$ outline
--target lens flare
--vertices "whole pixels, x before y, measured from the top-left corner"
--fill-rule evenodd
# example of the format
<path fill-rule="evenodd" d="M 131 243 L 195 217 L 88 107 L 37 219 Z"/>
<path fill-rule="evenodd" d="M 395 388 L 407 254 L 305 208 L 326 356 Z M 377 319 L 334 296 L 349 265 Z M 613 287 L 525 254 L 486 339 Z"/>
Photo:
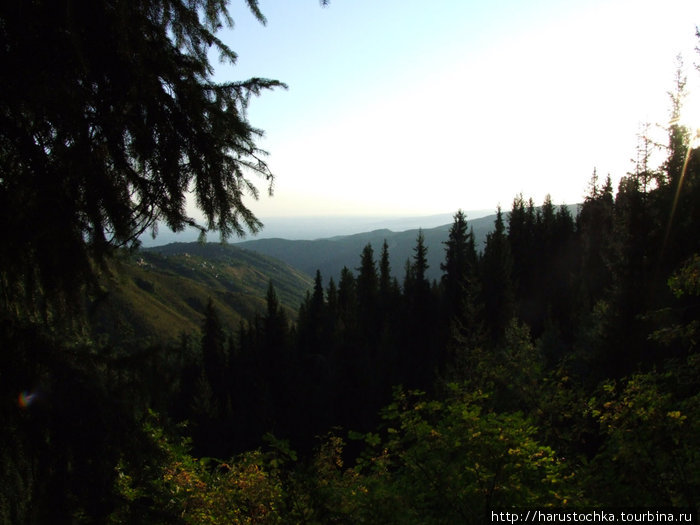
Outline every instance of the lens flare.
<path fill-rule="evenodd" d="M 690 139 L 681 172 L 678 182 L 666 230 L 662 249 L 662 253 L 665 252 L 670 236 L 673 222 L 680 196 L 689 161 L 694 149 L 700 146 L 700 127 L 695 131 L 695 136 Z"/>
<path fill-rule="evenodd" d="M 36 401 L 38 394 L 34 392 L 23 391 L 19 394 L 18 399 L 18 404 L 21 409 L 26 409 Z"/>

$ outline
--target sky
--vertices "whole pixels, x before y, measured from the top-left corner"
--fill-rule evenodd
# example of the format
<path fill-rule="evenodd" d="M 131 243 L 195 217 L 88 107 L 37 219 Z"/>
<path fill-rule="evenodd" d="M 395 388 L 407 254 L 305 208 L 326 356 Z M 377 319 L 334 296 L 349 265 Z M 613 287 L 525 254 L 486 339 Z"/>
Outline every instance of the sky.
<path fill-rule="evenodd" d="M 266 92 L 252 101 L 247 115 L 252 125 L 266 132 L 259 145 L 271 154 L 266 159 L 275 176 L 274 196 L 246 202 L 259 217 L 379 215 L 412 216 L 451 213 L 458 210 L 509 208 L 518 192 L 540 204 L 548 192 L 555 204 L 582 202 L 594 167 L 600 176 L 611 175 L 614 183 L 632 169 L 639 133 L 646 121 L 655 132 L 668 121 L 669 101 L 679 54 L 683 56 L 688 82 L 687 123 L 700 128 L 699 80 L 696 25 L 700 25 L 700 2 L 687 0 L 579 0 L 482 1 L 460 0 L 334 0 L 324 9 L 317 0 L 260 0 L 260 7 L 267 20 L 265 27 L 254 19 L 243 1 L 235 0 L 230 6 L 235 28 L 222 30 L 219 36 L 239 55 L 235 66 L 216 64 L 215 80 L 224 82 L 264 76 L 285 82 L 290 89 Z"/>

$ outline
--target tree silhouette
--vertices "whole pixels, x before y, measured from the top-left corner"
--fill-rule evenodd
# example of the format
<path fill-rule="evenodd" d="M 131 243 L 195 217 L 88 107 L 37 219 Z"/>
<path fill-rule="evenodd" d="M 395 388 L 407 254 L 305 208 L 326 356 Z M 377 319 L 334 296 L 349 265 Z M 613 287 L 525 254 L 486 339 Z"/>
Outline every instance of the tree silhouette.
<path fill-rule="evenodd" d="M 256 198 L 258 192 L 248 176 L 255 172 L 271 183 L 272 176 L 255 141 L 263 134 L 248 122 L 245 110 L 251 96 L 284 84 L 276 81 L 256 78 L 240 82 L 214 83 L 208 55 L 213 47 L 224 61 L 234 63 L 237 55 L 215 35 L 220 26 L 233 24 L 225 2 L 164 0 L 75 2 L 61 0 L 3 4 L 0 10 L 0 57 L 4 80 L 0 86 L 0 160 L 4 168 L 0 188 L 0 220 L 5 227 L 4 246 L 0 260 L 4 301 L 41 293 L 43 299 L 72 297 L 91 274 L 90 259 L 102 259 L 115 246 L 133 245 L 138 235 L 161 220 L 176 231 L 195 223 L 185 209 L 187 191 L 191 190 L 206 222 L 199 228 L 218 229 L 223 239 L 262 226 L 243 201 L 246 194 Z M 246 2 L 260 22 L 265 23 L 255 0 Z"/>
<path fill-rule="evenodd" d="M 446 298 L 446 317 L 450 319 L 455 316 L 459 317 L 464 314 L 466 307 L 465 301 L 469 298 L 469 282 L 475 277 L 477 257 L 474 245 L 473 234 L 467 230 L 467 219 L 463 211 L 459 210 L 455 215 L 453 224 L 449 232 L 448 239 L 445 243 L 445 261 L 441 264 L 441 268 L 444 273 L 441 280 Z"/>
<path fill-rule="evenodd" d="M 507 237 L 500 207 L 498 207 L 494 231 L 488 234 L 482 260 L 482 301 L 484 308 L 486 327 L 493 341 L 499 341 L 504 337 L 506 328 L 509 324 L 515 312 L 514 296 L 512 282 L 512 257 Z"/>

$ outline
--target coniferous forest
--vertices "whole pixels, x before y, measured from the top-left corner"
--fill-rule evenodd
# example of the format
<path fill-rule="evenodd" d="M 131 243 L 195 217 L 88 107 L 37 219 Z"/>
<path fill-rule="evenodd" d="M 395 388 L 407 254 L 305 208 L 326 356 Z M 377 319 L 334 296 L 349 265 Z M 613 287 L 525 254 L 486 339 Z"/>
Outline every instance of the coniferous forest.
<path fill-rule="evenodd" d="M 95 337 L 89 326 L 115 259 L 138 257 L 136 236 L 160 219 L 177 229 L 194 222 L 186 215 L 182 193 L 191 183 L 210 227 L 226 235 L 261 226 L 240 198 L 253 187 L 243 167 L 271 180 L 242 108 L 251 94 L 284 85 L 264 78 L 226 86 L 206 82 L 206 46 L 215 45 L 226 59 L 236 55 L 213 35 L 227 15 L 225 3 L 152 1 L 138 4 L 90 2 L 66 16 L 64 2 L 21 3 L 0 8 L 1 60 L 10 74 L 0 89 L 0 204 L 6 233 L 0 258 L 0 411 L 0 523 L 485 523 L 491 510 L 530 507 L 578 508 L 657 507 L 698 508 L 700 501 L 700 154 L 692 132 L 678 123 L 686 83 L 680 71 L 670 96 L 670 122 L 658 167 L 645 155 L 617 186 L 594 170 L 584 199 L 575 216 L 565 207 L 515 196 L 510 212 L 499 212 L 483 246 L 476 246 L 467 215 L 458 210 L 445 244 L 440 280 L 427 279 L 427 248 L 420 233 L 410 260 L 394 260 L 386 243 L 377 254 L 369 243 L 337 280 L 318 274 L 295 316 L 287 313 L 271 280 L 261 311 L 233 327 L 225 323 L 215 301 L 208 301 L 199 331 L 183 331 L 179 340 L 121 341 Z M 28 40 L 52 26 L 42 37 L 52 44 L 33 57 L 40 67 L 25 68 Z M 104 34 L 119 34 L 118 45 L 91 46 Z M 68 36 L 58 19 L 83 30 Z M 262 21 L 256 1 L 247 4 Z"/>

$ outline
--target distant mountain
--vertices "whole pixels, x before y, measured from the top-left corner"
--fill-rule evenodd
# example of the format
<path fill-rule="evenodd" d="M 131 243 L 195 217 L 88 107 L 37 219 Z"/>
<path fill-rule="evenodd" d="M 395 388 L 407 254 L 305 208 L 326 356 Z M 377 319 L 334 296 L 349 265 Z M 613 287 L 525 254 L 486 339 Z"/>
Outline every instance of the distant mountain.
<path fill-rule="evenodd" d="M 384 239 L 388 245 L 393 275 L 401 280 L 404 275 L 405 261 L 413 257 L 418 231 L 418 227 L 404 231 L 395 231 L 385 228 L 367 232 L 315 240 L 261 239 L 239 242 L 236 246 L 279 259 L 309 275 L 315 275 L 316 270 L 320 270 L 325 283 L 331 276 L 337 281 L 343 267 L 346 266 L 355 273 L 360 264 L 360 255 L 365 245 L 371 243 L 378 261 Z M 440 216 L 449 222 L 436 227 L 423 228 L 424 241 L 428 249 L 427 258 L 429 266 L 427 273 L 429 279 L 438 279 L 443 275 L 439 265 L 444 262 L 445 246 L 452 223 L 452 217 Z M 472 219 L 467 213 L 468 227 L 473 228 L 477 252 L 482 250 L 488 233 L 493 229 L 496 215 L 493 214 Z M 575 217 L 578 209 L 578 204 L 568 205 L 570 213 Z M 504 212 L 504 219 L 507 223 L 508 212 Z"/>
<path fill-rule="evenodd" d="M 314 240 L 343 235 L 350 235 L 369 232 L 385 228 L 395 231 L 403 231 L 411 229 L 437 227 L 451 222 L 453 214 L 441 214 L 426 216 L 402 217 L 386 216 L 382 217 L 374 216 L 325 216 L 265 217 L 261 218 L 264 226 L 261 232 L 250 236 L 250 240 L 274 238 L 282 238 L 290 240 Z M 158 229 L 158 234 L 154 239 L 148 231 L 140 237 L 143 247 L 158 246 L 176 242 L 196 242 L 200 231 L 190 227 L 181 232 L 175 233 L 161 223 Z M 469 218 L 474 219 L 492 214 L 494 210 L 474 210 L 466 212 Z M 219 238 L 215 231 L 208 235 L 208 242 L 218 242 Z M 232 238 L 228 241 L 233 244 L 246 241 L 244 239 Z"/>
<path fill-rule="evenodd" d="M 413 257 L 418 232 L 418 228 L 395 233 L 388 229 L 378 229 L 371 232 L 314 240 L 261 239 L 236 243 L 239 247 L 276 258 L 310 275 L 315 275 L 316 269 L 320 270 L 325 282 L 331 277 L 337 281 L 343 267 L 346 266 L 354 272 L 360 264 L 360 255 L 364 247 L 370 242 L 375 253 L 375 259 L 379 258 L 383 242 L 387 241 L 393 274 L 401 280 L 403 277 L 406 260 Z M 444 260 L 444 243 L 447 237 L 452 223 L 422 230 L 428 251 L 428 278 L 437 280 L 441 274 L 440 265 Z M 473 228 L 477 249 L 481 250 L 487 234 L 493 227 L 495 215 L 468 221 L 468 225 Z"/>
<path fill-rule="evenodd" d="M 313 283 L 311 278 L 281 261 L 231 245 L 216 243 L 177 243 L 160 247 L 140 250 L 136 254 L 116 261 L 103 282 L 104 294 L 93 301 L 91 312 L 95 335 L 119 344 L 150 339 L 154 341 L 173 341 L 182 333 L 198 333 L 208 299 L 212 299 L 225 326 L 236 330 L 240 321 L 251 319 L 256 312 L 262 313 L 265 309 L 265 296 L 271 280 L 281 303 L 291 318 L 295 317 L 299 306 Z"/>

